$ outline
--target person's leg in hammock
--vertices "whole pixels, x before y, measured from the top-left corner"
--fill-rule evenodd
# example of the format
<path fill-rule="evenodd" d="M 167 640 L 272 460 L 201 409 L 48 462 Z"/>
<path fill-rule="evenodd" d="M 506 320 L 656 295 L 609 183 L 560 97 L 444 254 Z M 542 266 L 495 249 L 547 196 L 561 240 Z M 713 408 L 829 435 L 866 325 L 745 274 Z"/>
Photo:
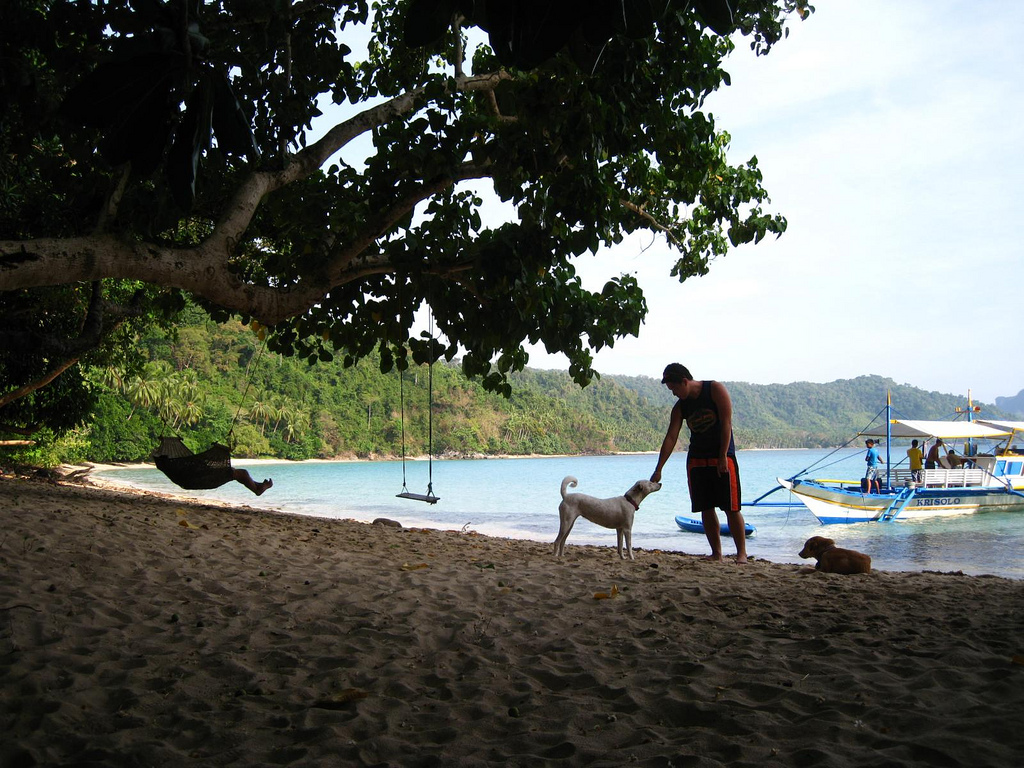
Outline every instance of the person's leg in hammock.
<path fill-rule="evenodd" d="M 234 468 L 232 470 L 234 480 L 244 485 L 251 491 L 258 496 L 263 494 L 266 490 L 273 486 L 273 479 L 264 479 L 261 483 L 257 483 L 246 469 Z"/>

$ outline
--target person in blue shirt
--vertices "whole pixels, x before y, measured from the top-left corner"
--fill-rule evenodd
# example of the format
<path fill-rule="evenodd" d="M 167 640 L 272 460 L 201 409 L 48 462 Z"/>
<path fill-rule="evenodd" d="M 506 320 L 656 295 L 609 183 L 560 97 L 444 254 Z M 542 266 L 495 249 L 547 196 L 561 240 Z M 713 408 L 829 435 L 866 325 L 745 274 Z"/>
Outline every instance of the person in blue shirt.
<path fill-rule="evenodd" d="M 873 488 L 875 493 L 880 493 L 880 487 L 879 464 L 885 462 L 880 456 L 873 440 L 869 438 L 866 442 L 867 451 L 865 456 L 865 460 L 867 465 L 866 469 L 865 478 L 867 482 L 867 492 L 871 493 Z"/>

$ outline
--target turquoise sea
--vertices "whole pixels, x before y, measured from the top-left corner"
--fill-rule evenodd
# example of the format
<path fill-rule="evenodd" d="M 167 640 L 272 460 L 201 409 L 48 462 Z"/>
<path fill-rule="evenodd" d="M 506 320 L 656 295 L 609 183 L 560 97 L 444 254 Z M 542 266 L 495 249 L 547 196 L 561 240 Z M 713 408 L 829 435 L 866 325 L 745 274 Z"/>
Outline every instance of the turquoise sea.
<path fill-rule="evenodd" d="M 384 516 L 408 526 L 474 531 L 493 536 L 553 542 L 558 529 L 559 488 L 562 478 L 571 474 L 580 481 L 575 491 L 601 497 L 622 495 L 636 480 L 649 477 L 657 461 L 654 455 L 603 456 L 433 461 L 433 490 L 440 500 L 436 505 L 395 498 L 403 483 L 403 462 L 372 462 L 234 463 L 249 468 L 256 480 L 272 476 L 275 486 L 259 498 L 235 482 L 212 491 L 186 492 L 190 495 L 290 513 L 368 521 Z M 804 563 L 797 554 L 808 537 L 821 534 L 835 539 L 838 545 L 870 553 L 875 568 L 894 571 L 961 571 L 966 574 L 991 574 L 1024 580 L 1024 513 L 986 513 L 928 521 L 821 526 L 805 507 L 744 508 L 745 518 L 758 529 L 748 543 L 748 554 L 775 562 Z M 634 520 L 633 547 L 705 554 L 710 551 L 703 535 L 680 531 L 673 518 L 691 513 L 685 478 L 685 455 L 679 454 L 670 459 L 663 474 L 663 490 L 646 498 Z M 862 451 L 779 450 L 739 452 L 744 502 L 752 501 L 776 485 L 776 477 L 789 477 L 824 459 L 811 477 L 858 477 L 863 468 Z M 155 469 L 113 469 L 111 480 L 149 490 L 181 493 Z M 615 547 L 616 534 L 580 518 L 567 542 Z M 429 465 L 424 459 L 405 463 L 408 491 L 426 493 Z M 766 501 L 793 501 L 785 491 L 778 491 Z M 727 539 L 725 553 L 735 550 Z"/>

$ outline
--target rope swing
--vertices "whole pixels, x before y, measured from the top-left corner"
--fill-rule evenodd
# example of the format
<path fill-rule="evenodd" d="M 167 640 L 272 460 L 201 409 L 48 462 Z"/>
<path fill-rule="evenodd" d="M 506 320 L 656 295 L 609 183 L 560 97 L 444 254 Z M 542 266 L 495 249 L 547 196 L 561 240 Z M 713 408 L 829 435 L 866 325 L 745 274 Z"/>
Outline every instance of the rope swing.
<path fill-rule="evenodd" d="M 398 493 L 395 497 L 436 504 L 440 497 L 434 495 L 432 483 L 432 424 L 433 402 L 433 381 L 432 370 L 434 361 L 433 334 L 433 317 L 431 312 L 428 323 L 430 342 L 430 358 L 428 364 L 428 485 L 426 494 L 420 494 L 408 492 L 406 476 L 406 448 L 404 418 L 404 372 L 399 371 L 400 381 L 401 422 L 402 428 L 402 463 L 403 477 L 402 492 Z"/>

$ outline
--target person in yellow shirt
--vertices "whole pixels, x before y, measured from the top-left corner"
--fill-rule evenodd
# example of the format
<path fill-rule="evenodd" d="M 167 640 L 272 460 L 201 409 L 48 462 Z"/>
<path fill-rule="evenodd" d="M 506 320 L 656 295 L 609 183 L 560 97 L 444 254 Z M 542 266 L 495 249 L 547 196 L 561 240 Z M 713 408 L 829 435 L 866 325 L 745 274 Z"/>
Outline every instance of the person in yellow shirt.
<path fill-rule="evenodd" d="M 919 441 L 914 439 L 911 446 L 907 451 L 907 455 L 909 460 L 909 464 L 914 482 L 922 482 L 923 454 L 919 446 Z"/>

